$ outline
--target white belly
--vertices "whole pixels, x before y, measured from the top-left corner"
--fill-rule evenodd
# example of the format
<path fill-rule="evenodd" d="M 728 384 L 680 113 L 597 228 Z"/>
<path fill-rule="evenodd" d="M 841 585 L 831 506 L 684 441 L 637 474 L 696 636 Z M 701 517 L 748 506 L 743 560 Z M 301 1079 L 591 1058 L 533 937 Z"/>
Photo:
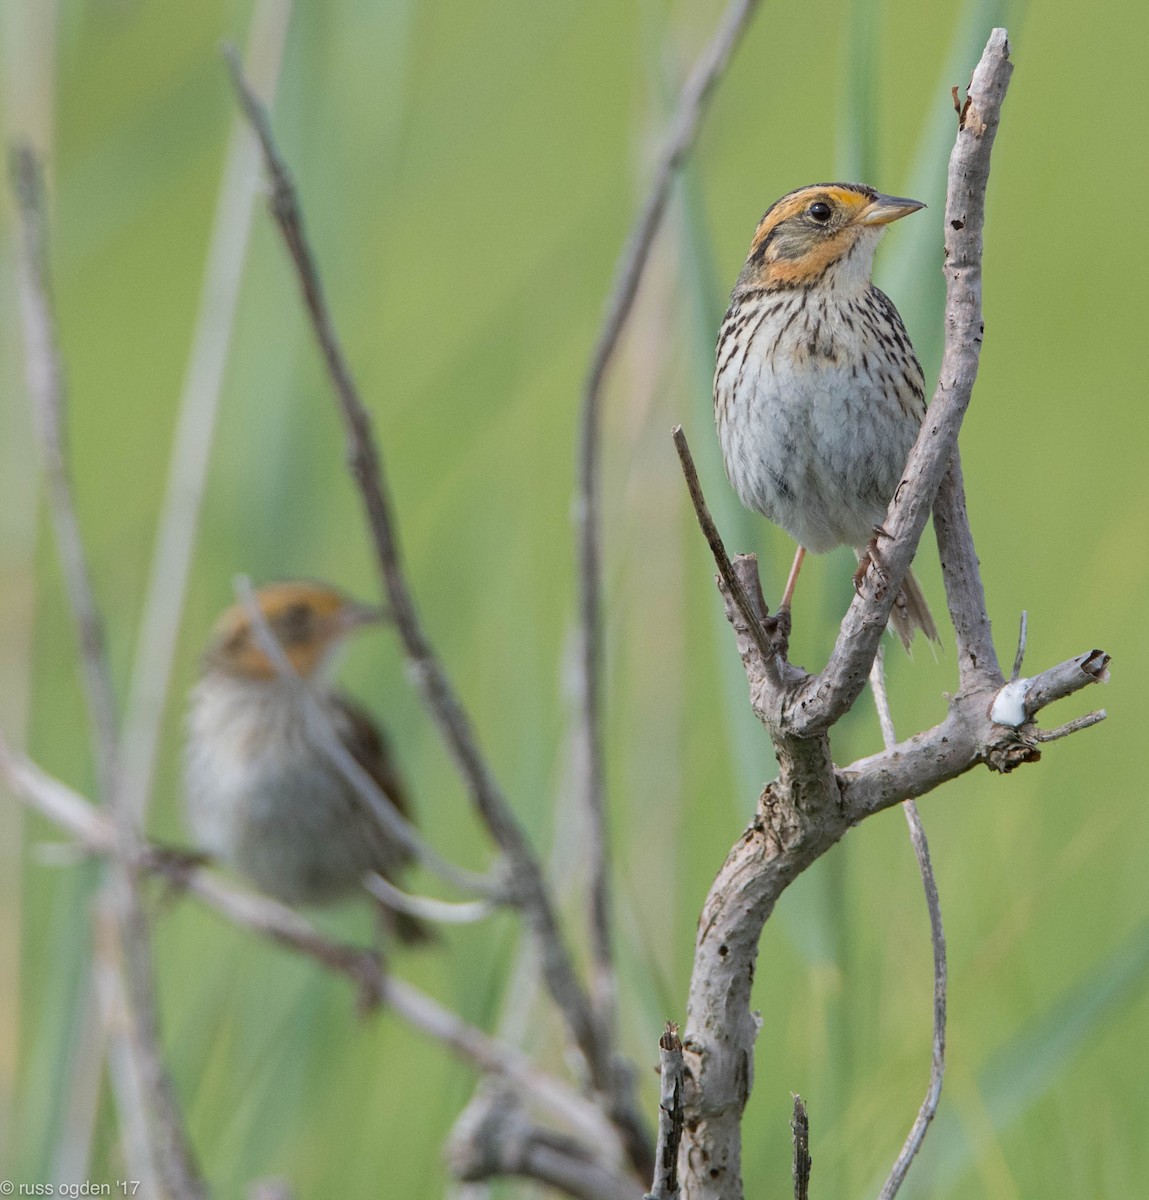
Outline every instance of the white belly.
<path fill-rule="evenodd" d="M 716 419 L 727 475 L 743 503 L 777 523 L 810 552 L 823 552 L 841 544 L 863 548 L 884 516 L 917 433 L 919 419 L 907 413 L 914 380 L 870 354 L 862 365 L 861 314 L 831 306 L 799 305 L 798 315 L 791 321 L 783 304 L 777 314 L 755 326 L 749 345 L 720 356 L 715 378 Z"/>
<path fill-rule="evenodd" d="M 193 692 L 185 770 L 186 811 L 190 830 L 201 848 L 239 872 L 267 894 L 291 904 L 327 903 L 355 891 L 367 870 L 388 871 L 396 859 L 374 818 L 338 773 L 308 741 L 306 721 L 289 706 L 276 705 L 274 711 L 261 702 L 260 692 L 267 684 L 224 683 L 235 691 L 221 691 L 216 677 L 209 703 L 202 684 Z"/>

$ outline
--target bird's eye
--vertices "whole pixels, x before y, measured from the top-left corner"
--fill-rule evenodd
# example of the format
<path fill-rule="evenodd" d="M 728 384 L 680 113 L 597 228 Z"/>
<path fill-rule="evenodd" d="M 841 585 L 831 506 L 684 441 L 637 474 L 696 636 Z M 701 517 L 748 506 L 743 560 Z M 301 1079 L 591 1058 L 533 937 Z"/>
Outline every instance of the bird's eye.
<path fill-rule="evenodd" d="M 817 221 L 824 222 L 828 220 L 832 214 L 830 206 L 824 202 L 819 201 L 811 204 L 808 210 L 809 215 Z"/>
<path fill-rule="evenodd" d="M 312 611 L 306 604 L 294 603 L 289 605 L 270 622 L 282 642 L 289 643 L 305 641 L 312 635 Z"/>

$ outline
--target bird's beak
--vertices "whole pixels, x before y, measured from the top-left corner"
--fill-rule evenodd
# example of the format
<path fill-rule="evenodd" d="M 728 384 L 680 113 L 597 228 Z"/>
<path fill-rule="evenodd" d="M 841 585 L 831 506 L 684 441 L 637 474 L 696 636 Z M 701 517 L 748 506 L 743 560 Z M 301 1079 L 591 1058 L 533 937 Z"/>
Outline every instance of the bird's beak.
<path fill-rule="evenodd" d="M 347 633 L 363 626 L 382 623 L 389 618 L 389 612 L 386 608 L 350 601 L 340 611 L 340 619 L 341 631 Z"/>
<path fill-rule="evenodd" d="M 909 198 L 895 197 L 879 194 L 863 211 L 860 217 L 860 223 L 868 225 L 884 225 L 924 208 L 924 203 Z"/>

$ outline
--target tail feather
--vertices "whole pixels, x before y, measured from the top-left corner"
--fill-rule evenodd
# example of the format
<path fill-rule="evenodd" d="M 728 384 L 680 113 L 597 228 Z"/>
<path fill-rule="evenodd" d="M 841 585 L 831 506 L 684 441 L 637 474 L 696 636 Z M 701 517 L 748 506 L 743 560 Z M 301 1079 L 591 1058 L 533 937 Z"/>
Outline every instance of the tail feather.
<path fill-rule="evenodd" d="M 908 652 L 910 648 L 915 631 L 920 629 L 930 641 L 940 644 L 940 638 L 926 599 L 916 578 L 911 569 L 906 575 L 891 613 L 890 622 Z"/>

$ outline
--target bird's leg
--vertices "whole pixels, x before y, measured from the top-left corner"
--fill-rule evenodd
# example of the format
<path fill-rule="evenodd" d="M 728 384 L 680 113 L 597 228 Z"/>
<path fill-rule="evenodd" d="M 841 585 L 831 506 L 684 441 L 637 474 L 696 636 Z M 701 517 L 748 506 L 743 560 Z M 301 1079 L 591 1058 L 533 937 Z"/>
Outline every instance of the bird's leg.
<path fill-rule="evenodd" d="M 773 620 L 772 639 L 775 650 L 784 659 L 788 652 L 788 640 L 791 629 L 791 601 L 800 569 L 806 553 L 806 549 L 799 544 L 785 586 L 783 596 Z"/>
<path fill-rule="evenodd" d="M 777 614 L 780 619 L 784 613 L 788 621 L 792 597 L 796 583 L 806 552 L 805 548 L 799 544 L 792 564 Z"/>

